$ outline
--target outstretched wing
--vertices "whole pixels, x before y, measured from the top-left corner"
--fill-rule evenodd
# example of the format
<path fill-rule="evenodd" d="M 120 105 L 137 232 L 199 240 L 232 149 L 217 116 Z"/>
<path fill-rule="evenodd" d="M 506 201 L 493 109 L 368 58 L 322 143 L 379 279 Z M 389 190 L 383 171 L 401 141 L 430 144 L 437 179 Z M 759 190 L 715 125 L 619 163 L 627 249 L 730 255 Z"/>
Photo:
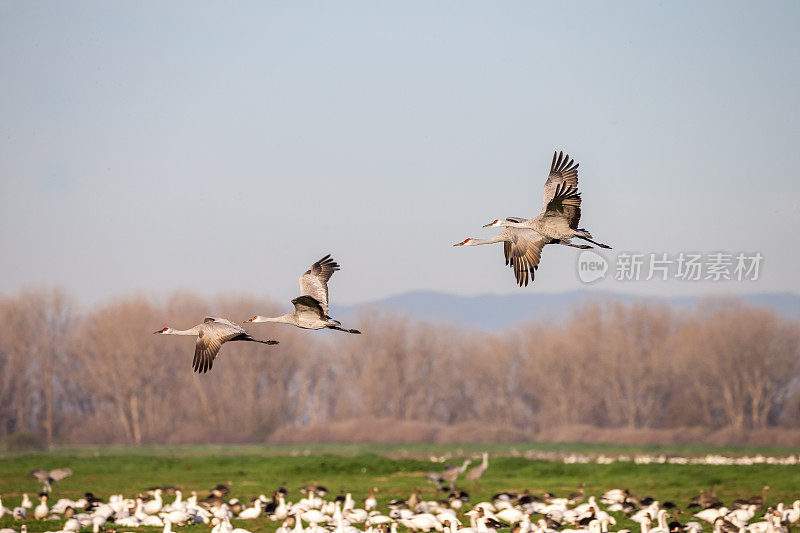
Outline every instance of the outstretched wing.
<path fill-rule="evenodd" d="M 72 475 L 72 471 L 68 468 L 59 468 L 49 472 L 49 477 L 54 481 L 60 481 Z"/>
<path fill-rule="evenodd" d="M 293 303 L 297 312 L 302 313 L 310 312 L 315 314 L 322 318 L 328 315 L 320 302 L 314 298 L 308 295 L 303 295 L 292 300 L 291 303 Z"/>
<path fill-rule="evenodd" d="M 581 214 L 581 197 L 577 190 L 565 184 L 560 184 L 555 190 L 555 195 L 550 201 L 546 207 L 544 213 L 544 218 L 550 218 L 554 217 L 566 219 L 570 228 L 577 229 Z"/>
<path fill-rule="evenodd" d="M 34 477 L 42 483 L 48 483 L 50 478 L 50 474 L 48 471 L 41 469 L 36 469 L 31 471 L 30 470 L 30 475 Z"/>
<path fill-rule="evenodd" d="M 211 369 L 214 361 L 223 343 L 242 337 L 246 337 L 247 335 L 244 329 L 224 319 L 214 319 L 213 317 L 208 317 L 199 331 L 197 340 L 195 353 L 192 366 L 194 371 L 200 373 L 204 373 Z"/>
<path fill-rule="evenodd" d="M 526 228 L 506 228 L 509 239 L 504 242 L 504 251 L 506 263 L 514 270 L 515 277 L 519 286 L 526 286 L 533 281 L 535 273 L 541 259 L 541 253 L 543 248 L 550 240 L 534 231 Z"/>
<path fill-rule="evenodd" d="M 328 254 L 313 264 L 299 279 L 300 289 L 301 296 L 309 296 L 318 301 L 322 308 L 324 314 L 328 314 L 328 288 L 327 284 L 334 272 L 340 269 L 339 265 Z"/>
<path fill-rule="evenodd" d="M 546 211 L 550 202 L 560 194 L 568 193 L 573 194 L 578 194 L 578 164 L 573 161 L 568 155 L 564 156 L 563 152 L 556 152 L 554 155 L 549 175 L 544 186 L 542 213 Z"/>

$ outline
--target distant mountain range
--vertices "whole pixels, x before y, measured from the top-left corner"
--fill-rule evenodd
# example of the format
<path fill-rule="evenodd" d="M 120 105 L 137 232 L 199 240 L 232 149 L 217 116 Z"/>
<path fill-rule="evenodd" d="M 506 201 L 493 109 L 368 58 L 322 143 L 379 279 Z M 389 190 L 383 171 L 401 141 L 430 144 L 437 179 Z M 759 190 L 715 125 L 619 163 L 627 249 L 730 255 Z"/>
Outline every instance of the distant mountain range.
<path fill-rule="evenodd" d="M 684 308 L 692 307 L 702 298 L 698 297 L 644 297 L 620 293 L 596 291 L 577 291 L 553 294 L 488 295 L 469 297 L 429 291 L 420 291 L 401 294 L 370 303 L 351 306 L 337 306 L 336 317 L 345 317 L 364 309 L 388 309 L 407 313 L 416 318 L 447 322 L 489 331 L 498 331 L 520 322 L 545 317 L 556 317 L 568 314 L 574 307 L 588 301 L 614 300 L 623 302 L 648 301 L 665 303 Z M 745 301 L 752 304 L 771 308 L 779 313 L 800 320 L 800 295 L 789 293 L 758 293 L 740 296 Z"/>

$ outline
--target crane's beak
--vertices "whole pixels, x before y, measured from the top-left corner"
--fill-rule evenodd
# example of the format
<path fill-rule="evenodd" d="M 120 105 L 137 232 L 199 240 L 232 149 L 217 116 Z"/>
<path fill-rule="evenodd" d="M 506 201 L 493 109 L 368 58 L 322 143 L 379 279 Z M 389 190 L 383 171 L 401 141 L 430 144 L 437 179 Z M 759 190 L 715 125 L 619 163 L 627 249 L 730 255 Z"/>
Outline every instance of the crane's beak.
<path fill-rule="evenodd" d="M 159 331 L 155 331 L 154 334 L 158 334 L 162 333 L 163 330 L 157 330 Z"/>
<path fill-rule="evenodd" d="M 452 246 L 463 246 L 464 244 L 464 242 L 459 242 L 457 243 L 456 243 Z"/>
<path fill-rule="evenodd" d="M 481 227 L 485 228 L 488 227 L 491 227 L 495 224 L 493 223 L 489 223 L 491 224 L 487 224 Z"/>
<path fill-rule="evenodd" d="M 255 316 L 251 318 L 244 321 L 246 323 L 250 323 L 254 321 L 257 317 L 258 316 Z"/>

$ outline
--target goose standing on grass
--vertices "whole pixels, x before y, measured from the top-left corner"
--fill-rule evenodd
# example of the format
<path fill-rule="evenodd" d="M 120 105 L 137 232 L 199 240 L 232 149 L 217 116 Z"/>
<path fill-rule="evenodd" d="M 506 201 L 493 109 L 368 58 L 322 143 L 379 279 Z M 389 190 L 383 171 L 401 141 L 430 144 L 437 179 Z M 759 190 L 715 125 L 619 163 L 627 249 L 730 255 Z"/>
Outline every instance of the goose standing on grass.
<path fill-rule="evenodd" d="M 262 500 L 258 497 L 253 503 L 253 507 L 247 508 L 240 513 L 238 517 L 240 519 L 254 519 L 259 517 L 261 513 L 262 509 Z"/>
<path fill-rule="evenodd" d="M 368 495 L 364 501 L 364 508 L 367 512 L 377 509 L 377 501 L 376 494 L 378 491 L 378 487 L 372 487 L 369 491 Z"/>
<path fill-rule="evenodd" d="M 195 372 L 204 373 L 211 369 L 214 361 L 223 343 L 230 341 L 243 341 L 256 342 L 271 345 L 279 344 L 277 340 L 259 340 L 252 337 L 240 326 L 224 318 L 206 317 L 203 323 L 186 330 L 178 330 L 168 327 L 158 330 L 153 334 L 197 336 L 196 348 L 192 366 Z"/>
<path fill-rule="evenodd" d="M 564 156 L 563 152 L 554 153 L 549 175 L 544 186 L 542 213 L 531 219 L 519 222 L 511 222 L 511 227 L 527 228 L 532 229 L 544 237 L 568 246 L 580 247 L 584 246 L 571 244 L 570 239 L 577 238 L 584 240 L 603 248 L 610 248 L 610 246 L 594 241 L 590 232 L 578 227 L 581 214 L 581 196 L 578 190 L 578 166 L 568 155 Z M 499 226 L 503 225 L 499 219 L 483 227 Z"/>
<path fill-rule="evenodd" d="M 47 517 L 49 510 L 47 503 L 48 496 L 44 492 L 40 497 L 40 503 L 34 509 L 34 519 L 41 520 Z M 24 502 L 22 507 L 25 507 Z"/>
<path fill-rule="evenodd" d="M 299 279 L 301 295 L 291 301 L 295 307 L 295 311 L 276 317 L 270 318 L 257 315 L 246 321 L 254 323 L 271 322 L 289 324 L 300 328 L 317 330 L 326 328 L 356 334 L 361 334 L 359 330 L 342 328 L 341 323 L 328 316 L 328 282 L 334 272 L 341 269 L 329 254 L 313 264 Z"/>
<path fill-rule="evenodd" d="M 148 501 L 143 504 L 143 512 L 148 515 L 153 515 L 158 513 L 163 508 L 162 491 L 161 489 L 155 489 L 153 492 L 153 499 Z"/>

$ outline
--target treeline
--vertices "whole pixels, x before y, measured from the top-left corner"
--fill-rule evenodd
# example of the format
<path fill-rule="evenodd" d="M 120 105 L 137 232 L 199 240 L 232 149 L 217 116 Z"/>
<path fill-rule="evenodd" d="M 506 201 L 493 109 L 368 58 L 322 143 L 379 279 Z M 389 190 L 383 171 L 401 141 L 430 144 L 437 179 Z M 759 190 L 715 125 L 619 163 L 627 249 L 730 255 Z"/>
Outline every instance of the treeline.
<path fill-rule="evenodd" d="M 400 314 L 372 310 L 347 321 L 365 333 L 361 336 L 306 331 L 282 325 L 255 325 L 248 328 L 256 337 L 280 339 L 275 348 L 251 343 L 226 343 L 209 375 L 192 373 L 193 339 L 152 335 L 164 325 L 188 329 L 209 313 L 239 321 L 253 315 L 286 312 L 271 302 L 242 296 L 207 300 L 191 294 L 174 294 L 160 301 L 133 295 L 82 310 L 60 289 L 35 289 L 0 298 L 0 440 L 6 447 L 43 446 L 67 443 L 132 443 L 247 442 L 314 440 L 369 440 L 378 431 L 384 440 L 433 440 L 442 428 L 451 428 L 449 440 L 476 441 L 558 437 L 566 427 L 615 428 L 623 432 L 675 430 L 691 435 L 728 430 L 730 435 L 800 429 L 800 323 L 735 300 L 707 300 L 691 312 L 648 303 L 624 304 L 613 302 L 580 306 L 565 321 L 524 323 L 499 334 L 413 320 Z"/>

